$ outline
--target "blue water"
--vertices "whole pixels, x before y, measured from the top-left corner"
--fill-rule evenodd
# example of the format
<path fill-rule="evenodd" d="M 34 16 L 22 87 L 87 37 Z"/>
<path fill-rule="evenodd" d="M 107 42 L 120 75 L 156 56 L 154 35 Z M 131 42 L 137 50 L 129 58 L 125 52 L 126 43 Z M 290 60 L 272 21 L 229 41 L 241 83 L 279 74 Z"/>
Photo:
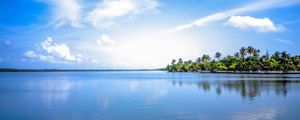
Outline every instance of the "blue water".
<path fill-rule="evenodd" d="M 64 120 L 68 119 L 79 120 L 90 120 L 94 119 L 99 120 L 300 120 L 300 75 L 284 75 L 236 74 L 182 73 L 170 73 L 162 71 L 111 71 L 109 72 L 52 72 L 0 73 L 0 119 L 14 119 L 19 120 L 23 119 L 38 120 Z"/>

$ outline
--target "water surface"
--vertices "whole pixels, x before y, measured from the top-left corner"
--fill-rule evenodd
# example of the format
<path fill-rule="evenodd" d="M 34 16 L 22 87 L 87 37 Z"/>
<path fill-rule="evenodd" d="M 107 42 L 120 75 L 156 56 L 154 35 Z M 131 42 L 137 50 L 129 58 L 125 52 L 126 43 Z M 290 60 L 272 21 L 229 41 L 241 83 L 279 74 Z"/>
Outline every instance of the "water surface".
<path fill-rule="evenodd" d="M 170 73 L 162 71 L 109 71 L 105 72 L 50 72 L 0 73 L 0 119 L 24 119 L 39 120 L 43 119 L 50 120 L 63 120 L 67 119 L 82 120 L 144 120 L 248 120 L 300 120 L 300 75 L 294 74 L 283 75 L 275 74 L 232 74 L 188 73 Z"/>

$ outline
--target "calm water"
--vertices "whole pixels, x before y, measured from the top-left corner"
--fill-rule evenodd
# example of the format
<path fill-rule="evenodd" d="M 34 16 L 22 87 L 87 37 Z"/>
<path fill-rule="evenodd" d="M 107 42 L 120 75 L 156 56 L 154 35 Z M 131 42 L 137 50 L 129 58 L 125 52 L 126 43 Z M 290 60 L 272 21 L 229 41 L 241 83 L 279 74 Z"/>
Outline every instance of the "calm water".
<path fill-rule="evenodd" d="M 22 73 L 0 73 L 0 119 L 25 119 L 38 120 L 45 119 L 58 120 L 75 119 L 90 120 L 94 119 L 99 120 L 300 120 L 300 75 L 261 75 L 253 74 L 249 75 L 235 74 L 211 74 L 189 73 L 169 73 L 161 71 L 120 71 L 118 72 L 68 72 Z"/>

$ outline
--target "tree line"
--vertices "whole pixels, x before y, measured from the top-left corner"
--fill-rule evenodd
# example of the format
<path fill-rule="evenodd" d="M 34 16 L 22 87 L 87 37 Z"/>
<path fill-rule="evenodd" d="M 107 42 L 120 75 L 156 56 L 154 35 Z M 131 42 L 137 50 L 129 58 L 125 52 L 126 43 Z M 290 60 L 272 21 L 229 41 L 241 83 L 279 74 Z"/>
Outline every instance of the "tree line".
<path fill-rule="evenodd" d="M 300 55 L 292 56 L 286 52 L 281 52 L 277 51 L 271 55 L 267 51 L 264 55 L 260 55 L 261 50 L 256 49 L 251 46 L 246 47 L 241 47 L 240 50 L 233 55 L 229 55 L 224 57 L 223 58 L 220 52 L 215 53 L 213 58 L 205 54 L 201 57 L 197 57 L 196 61 L 189 60 L 184 62 L 180 57 L 177 62 L 174 58 L 171 63 L 172 64 L 167 65 L 166 70 L 170 72 L 188 72 L 209 71 L 213 72 L 218 71 L 300 71 Z"/>

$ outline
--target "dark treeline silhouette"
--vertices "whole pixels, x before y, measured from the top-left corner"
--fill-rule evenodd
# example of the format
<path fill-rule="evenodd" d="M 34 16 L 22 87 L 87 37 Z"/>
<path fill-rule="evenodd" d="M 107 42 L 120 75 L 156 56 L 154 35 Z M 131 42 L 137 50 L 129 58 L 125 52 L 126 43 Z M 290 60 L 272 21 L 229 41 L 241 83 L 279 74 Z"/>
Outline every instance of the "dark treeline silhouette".
<path fill-rule="evenodd" d="M 299 71 L 300 69 L 300 55 L 292 56 L 284 51 L 285 52 L 281 52 L 277 51 L 272 55 L 269 55 L 268 50 L 264 55 L 260 55 L 260 50 L 256 49 L 251 46 L 247 47 L 243 47 L 237 52 L 233 55 L 229 55 L 224 57 L 221 56 L 223 55 L 219 52 L 215 53 L 214 59 L 212 59 L 209 55 L 205 55 L 205 54 L 201 57 L 197 58 L 196 62 L 191 60 L 187 61 L 183 61 L 180 57 L 178 61 L 177 62 L 174 58 L 169 66 L 168 64 L 166 68 L 169 72 L 189 72 L 208 71 L 212 72 L 223 71 L 275 71 Z"/>

